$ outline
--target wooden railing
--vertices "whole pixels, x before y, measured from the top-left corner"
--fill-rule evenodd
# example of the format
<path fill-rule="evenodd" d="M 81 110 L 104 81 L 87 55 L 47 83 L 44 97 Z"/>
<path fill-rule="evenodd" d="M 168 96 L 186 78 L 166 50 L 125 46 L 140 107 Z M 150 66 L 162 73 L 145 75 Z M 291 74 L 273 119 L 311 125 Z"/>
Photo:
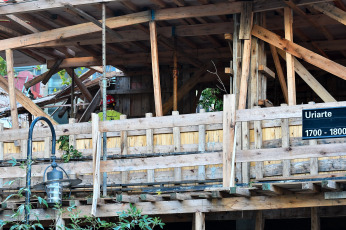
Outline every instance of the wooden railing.
<path fill-rule="evenodd" d="M 300 130 L 302 109 L 346 106 L 346 102 L 342 102 L 252 109 L 235 111 L 234 103 L 224 100 L 225 112 L 217 112 L 159 117 L 153 117 L 148 113 L 146 118 L 99 122 L 96 118 L 90 123 L 77 123 L 56 126 L 57 136 L 70 135 L 71 144 L 83 153 L 83 159 L 60 164 L 69 174 L 83 179 L 82 186 L 89 187 L 96 184 L 92 174 L 99 169 L 99 174 L 108 173 L 107 181 L 114 191 L 125 186 L 149 186 L 147 191 L 152 191 L 154 187 L 164 184 L 187 183 L 196 185 L 214 186 L 223 180 L 223 186 L 235 181 L 239 184 L 247 185 L 253 178 L 258 180 L 269 177 L 288 177 L 292 175 L 310 174 L 315 175 L 321 172 L 341 171 L 346 169 L 346 146 L 343 139 L 334 139 L 315 141 L 303 141 L 299 135 L 290 135 L 290 128 Z M 9 187 L 9 185 L 3 186 L 9 180 L 25 177 L 25 168 L 18 166 L 12 167 L 6 162 L 13 157 L 17 159 L 26 159 L 25 141 L 28 134 L 28 129 L 2 131 L 0 137 L 0 187 Z M 32 169 L 33 184 L 41 182 L 44 168 L 49 164 L 50 150 L 50 132 L 47 127 L 34 129 L 34 161 Z M 108 137 L 107 151 L 108 160 L 99 162 L 99 168 L 96 159 L 100 159 L 100 137 L 102 132 L 106 132 Z M 278 138 L 267 140 L 263 137 L 270 131 L 281 133 Z M 14 148 L 13 141 L 19 141 L 22 149 Z M 12 187 L 23 186 L 24 182 L 19 182 L 11 185 Z M 235 143 L 235 158 L 233 167 L 232 154 Z M 235 141 L 231 134 L 232 128 L 235 133 Z M 338 159 L 324 157 L 340 157 Z"/>

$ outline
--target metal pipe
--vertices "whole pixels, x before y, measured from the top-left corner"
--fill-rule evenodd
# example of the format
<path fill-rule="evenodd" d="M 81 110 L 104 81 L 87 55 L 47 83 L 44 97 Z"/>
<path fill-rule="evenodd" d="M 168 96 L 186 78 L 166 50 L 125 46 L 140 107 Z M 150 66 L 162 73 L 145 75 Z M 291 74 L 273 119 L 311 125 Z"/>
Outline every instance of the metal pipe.
<path fill-rule="evenodd" d="M 25 224 L 29 224 L 30 215 L 30 211 L 29 207 L 30 203 L 30 198 L 31 192 L 30 188 L 31 184 L 31 174 L 32 154 L 32 138 L 33 130 L 35 125 L 39 120 L 43 120 L 49 125 L 52 135 L 52 158 L 51 156 L 52 161 L 52 165 L 57 163 L 55 161 L 56 157 L 55 155 L 56 143 L 56 137 L 55 130 L 52 123 L 51 122 L 48 118 L 44 117 L 39 117 L 34 120 L 30 126 L 29 131 L 28 137 L 27 152 L 27 167 L 26 182 L 25 203 Z"/>
<path fill-rule="evenodd" d="M 106 6 L 104 2 L 102 5 L 102 58 L 103 72 L 102 85 L 103 91 L 102 89 L 103 105 L 103 121 L 106 121 L 107 115 L 107 87 L 106 66 Z M 103 160 L 107 160 L 107 133 L 103 132 Z M 103 196 L 107 196 L 107 173 L 103 173 L 103 187 L 102 185 L 103 191 Z"/>

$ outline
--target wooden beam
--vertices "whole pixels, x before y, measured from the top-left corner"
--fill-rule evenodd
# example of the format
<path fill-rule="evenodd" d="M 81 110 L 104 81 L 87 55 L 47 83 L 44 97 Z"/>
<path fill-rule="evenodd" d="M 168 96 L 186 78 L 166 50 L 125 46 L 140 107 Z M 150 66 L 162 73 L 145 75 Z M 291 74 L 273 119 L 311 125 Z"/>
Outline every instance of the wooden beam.
<path fill-rule="evenodd" d="M 256 212 L 256 217 L 255 230 L 264 230 L 264 225 L 265 221 L 263 216 L 263 212 L 261 210 Z"/>
<path fill-rule="evenodd" d="M 325 196 L 324 198 L 326 199 L 333 200 L 346 199 L 346 191 L 343 191 L 339 192 L 325 192 Z"/>
<path fill-rule="evenodd" d="M 89 101 L 87 102 L 91 102 L 93 99 L 93 97 L 87 88 L 83 83 L 81 78 L 80 78 L 75 74 L 73 72 L 74 70 L 70 68 L 66 68 L 67 73 L 69 74 L 71 78 L 73 77 L 75 82 L 77 86 L 81 92 L 86 98 Z"/>
<path fill-rule="evenodd" d="M 263 74 L 267 76 L 268 77 L 275 78 L 275 73 L 270 69 L 266 66 L 264 65 L 259 65 L 258 67 L 258 71 Z"/>
<path fill-rule="evenodd" d="M 241 9 L 240 26 L 239 35 L 239 39 L 250 39 L 251 36 L 252 22 L 253 24 L 252 19 L 253 15 L 252 10 L 252 2 L 243 2 L 242 5 Z"/>
<path fill-rule="evenodd" d="M 331 4 L 327 3 L 321 3 L 317 4 L 314 4 L 310 5 L 310 7 L 324 14 L 341 23 L 345 25 L 346 25 L 346 12 L 338 8 Z"/>
<path fill-rule="evenodd" d="M 102 23 L 98 20 L 93 17 L 82 10 L 79 9 L 68 3 L 64 5 L 65 7 L 78 15 L 79 15 L 83 18 L 88 20 L 101 28 L 102 28 Z M 120 34 L 114 31 L 110 28 L 107 26 L 106 25 L 106 30 L 108 33 L 121 39 L 123 37 Z"/>
<path fill-rule="evenodd" d="M 280 37 L 274 33 L 269 31 L 264 28 L 257 25 L 254 25 L 252 32 L 252 35 L 257 37 L 295 56 L 304 60 L 309 63 L 318 67 L 343 79 L 346 80 L 346 67 L 343 66 L 326 58 L 311 51 L 292 42 Z"/>
<path fill-rule="evenodd" d="M 311 230 L 320 230 L 320 219 L 318 211 L 319 210 L 318 207 L 312 207 L 311 210 Z"/>
<path fill-rule="evenodd" d="M 9 95 L 11 112 L 12 128 L 15 129 L 19 129 L 18 111 L 17 108 L 16 96 L 15 89 L 16 91 L 15 85 L 14 67 L 13 52 L 11 49 L 7 49 L 9 50 L 6 50 L 6 61 L 7 67 L 8 87 L 8 91 L 7 91 Z"/>
<path fill-rule="evenodd" d="M 319 97 L 325 102 L 336 102 L 336 99 L 320 84 L 304 66 L 295 58 L 293 58 L 295 70 L 300 77 L 304 80 Z M 287 59 L 286 58 L 285 52 L 281 50 L 277 50 L 280 55 L 283 59 Z"/>
<path fill-rule="evenodd" d="M 286 60 L 287 76 L 288 96 L 288 104 L 289 106 L 297 104 L 296 103 L 296 88 L 295 79 L 294 62 L 293 57 L 290 53 L 286 53 Z M 293 42 L 293 26 L 292 28 L 293 22 L 293 11 L 289 7 L 285 7 L 284 10 L 284 20 L 285 34 L 285 38 L 289 41 Z"/>
<path fill-rule="evenodd" d="M 248 82 L 250 71 L 250 67 L 251 47 L 251 38 L 248 40 L 244 40 L 244 45 L 243 52 L 242 63 L 241 78 L 240 87 L 239 102 L 238 109 L 241 110 L 246 108 L 246 103 L 248 86 Z"/>
<path fill-rule="evenodd" d="M 223 187 L 235 187 L 235 176 L 234 171 L 235 167 L 234 165 L 235 159 L 233 159 L 234 144 L 235 127 L 236 105 L 236 101 L 235 94 L 229 95 L 224 95 L 224 99 L 223 122 Z"/>
<path fill-rule="evenodd" d="M 162 106 L 161 89 L 160 80 L 159 65 L 158 52 L 157 37 L 156 22 L 154 21 L 150 21 L 149 23 L 150 33 L 151 53 L 152 66 L 154 91 L 155 107 L 156 116 L 163 116 Z"/>
<path fill-rule="evenodd" d="M 58 59 L 50 69 L 47 74 L 45 74 L 43 79 L 42 80 L 42 84 L 46 85 L 51 77 L 56 73 L 59 72 L 59 67 L 63 61 L 63 59 Z"/>
<path fill-rule="evenodd" d="M 274 62 L 276 69 L 276 70 L 279 80 L 281 88 L 285 101 L 286 105 L 288 102 L 288 93 L 287 86 L 285 78 L 278 54 L 276 49 L 275 46 L 271 45 L 270 44 L 270 48 L 271 52 Z"/>

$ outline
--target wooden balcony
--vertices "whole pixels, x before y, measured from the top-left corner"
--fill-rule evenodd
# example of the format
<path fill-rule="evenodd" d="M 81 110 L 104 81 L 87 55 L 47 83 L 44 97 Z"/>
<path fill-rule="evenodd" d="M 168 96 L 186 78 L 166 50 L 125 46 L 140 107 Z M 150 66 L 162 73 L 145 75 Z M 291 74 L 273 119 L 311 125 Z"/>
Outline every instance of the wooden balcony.
<path fill-rule="evenodd" d="M 82 183 L 72 189 L 74 197 L 64 201 L 64 205 L 69 205 L 72 200 L 80 205 L 83 214 L 90 214 L 92 207 L 98 217 L 114 215 L 110 210 L 126 209 L 125 203 L 135 203 L 147 214 L 169 214 L 178 213 L 211 212 L 296 208 L 346 205 L 344 189 L 346 164 L 346 145 L 344 138 L 307 141 L 301 139 L 302 109 L 346 106 L 346 102 L 341 102 L 240 110 L 236 111 L 226 95 L 224 112 L 216 112 L 158 117 L 152 117 L 148 114 L 146 118 L 99 122 L 96 115 L 91 123 L 79 123 L 55 126 L 57 135 L 70 135 L 70 143 L 83 153 L 82 159 L 73 159 L 67 163 L 60 163 L 70 176 L 82 179 Z M 26 142 L 28 129 L 2 131 L 0 138 L 1 157 L 0 178 L 3 197 L 24 185 L 25 167 L 17 166 L 11 167 L 7 160 L 14 158 L 21 162 L 26 156 Z M 35 159 L 32 168 L 33 185 L 41 182 L 44 169 L 48 166 L 50 154 L 50 132 L 47 127 L 34 129 L 33 155 Z M 107 160 L 103 162 L 101 155 L 101 132 L 107 132 Z M 102 177 L 103 173 L 107 173 L 107 181 L 106 196 L 100 200 L 99 191 L 103 192 Z M 15 200 L 3 206 L 5 209 L 23 201 Z M 10 185 L 5 184 L 12 179 L 21 179 Z M 230 136 L 231 132 L 235 132 L 235 144 Z M 8 211 L 4 210 L 0 215 L 6 219 L 5 215 Z M 21 147 L 15 147 L 14 141 L 18 141 Z M 224 161 L 230 162 L 223 168 Z M 58 159 L 63 154 L 58 151 Z M 235 159 L 232 155 L 234 145 Z"/>

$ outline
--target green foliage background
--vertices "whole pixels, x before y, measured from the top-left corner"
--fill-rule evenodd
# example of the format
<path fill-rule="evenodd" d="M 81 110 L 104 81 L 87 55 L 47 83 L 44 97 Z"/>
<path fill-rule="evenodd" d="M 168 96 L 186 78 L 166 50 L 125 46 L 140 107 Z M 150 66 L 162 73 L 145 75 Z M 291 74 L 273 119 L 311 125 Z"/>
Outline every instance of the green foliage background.
<path fill-rule="evenodd" d="M 223 95 L 219 89 L 213 88 L 207 88 L 201 92 L 201 99 L 199 102 L 200 105 L 207 111 L 211 112 L 218 111 L 222 111 L 223 109 Z"/>

